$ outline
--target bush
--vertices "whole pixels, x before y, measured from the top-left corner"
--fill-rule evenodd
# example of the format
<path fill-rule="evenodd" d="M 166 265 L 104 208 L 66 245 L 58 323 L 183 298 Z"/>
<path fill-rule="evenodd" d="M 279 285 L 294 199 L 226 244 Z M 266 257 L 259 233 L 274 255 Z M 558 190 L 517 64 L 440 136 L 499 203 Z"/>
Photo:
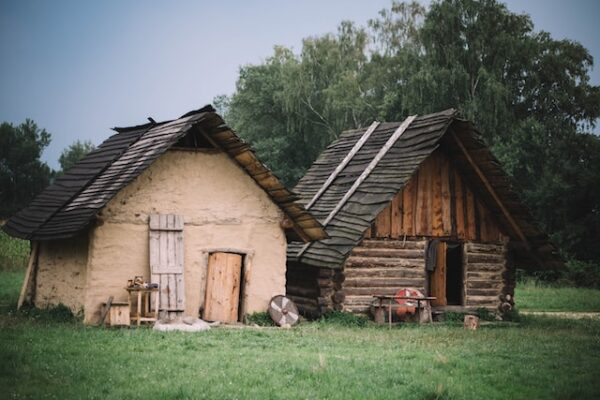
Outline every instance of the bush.
<path fill-rule="evenodd" d="M 337 311 L 331 311 L 322 316 L 320 320 L 321 323 L 352 327 L 363 327 L 367 325 L 369 321 L 367 317 L 358 315 L 352 313 Z"/>
<path fill-rule="evenodd" d="M 255 312 L 255 313 L 247 315 L 246 318 L 246 323 L 249 324 L 255 324 L 259 326 L 274 326 L 275 324 L 271 317 L 270 317 L 269 313 L 265 312 Z"/>
<path fill-rule="evenodd" d="M 600 288 L 600 265 L 592 262 L 587 262 L 575 260 L 571 260 L 566 263 L 567 268 L 565 272 L 565 279 L 574 285 L 579 287 Z"/>
<path fill-rule="evenodd" d="M 80 318 L 82 314 L 74 315 L 70 308 L 61 303 L 55 306 L 50 306 L 46 308 L 24 307 L 17 311 L 17 314 L 39 321 L 48 322 L 55 322 L 68 323 L 77 322 Z"/>
<path fill-rule="evenodd" d="M 20 269 L 24 269 L 27 265 L 29 256 L 30 249 L 28 241 L 12 238 L 3 231 L 0 230 L 0 271 L 15 271 Z"/>

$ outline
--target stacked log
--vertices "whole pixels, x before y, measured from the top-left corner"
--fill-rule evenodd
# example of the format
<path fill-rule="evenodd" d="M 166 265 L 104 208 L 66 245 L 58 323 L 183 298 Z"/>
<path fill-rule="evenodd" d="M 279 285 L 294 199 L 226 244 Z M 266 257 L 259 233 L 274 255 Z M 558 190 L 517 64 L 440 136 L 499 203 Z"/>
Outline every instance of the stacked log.
<path fill-rule="evenodd" d="M 301 314 L 309 318 L 317 318 L 320 314 L 320 307 L 318 299 L 319 295 L 319 289 L 317 281 L 318 275 L 318 268 L 298 263 L 288 263 L 287 267 L 286 278 L 287 282 L 286 287 L 286 296 L 295 302 Z"/>
<path fill-rule="evenodd" d="M 488 244 L 468 242 L 464 247 L 464 263 L 466 270 L 465 305 L 469 307 L 478 307 L 487 308 L 491 310 L 496 310 L 502 307 L 502 304 L 506 302 L 503 296 L 509 288 L 506 285 L 509 279 L 508 275 L 512 274 L 507 263 L 507 246 L 504 244 Z"/>
<path fill-rule="evenodd" d="M 368 313 L 375 295 L 393 295 L 401 288 L 416 288 L 423 291 L 425 286 L 425 254 L 426 240 L 407 240 L 365 239 L 359 246 L 355 247 L 346 261 L 343 271 L 345 275 L 343 309 L 350 312 L 364 314 Z"/>

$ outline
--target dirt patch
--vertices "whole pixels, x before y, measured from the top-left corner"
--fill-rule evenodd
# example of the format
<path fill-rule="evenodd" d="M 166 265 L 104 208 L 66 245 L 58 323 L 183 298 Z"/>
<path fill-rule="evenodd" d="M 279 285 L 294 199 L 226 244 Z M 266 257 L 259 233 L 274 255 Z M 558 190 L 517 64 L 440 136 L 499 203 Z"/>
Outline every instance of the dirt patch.
<path fill-rule="evenodd" d="M 523 311 L 519 314 L 523 315 L 544 316 L 556 318 L 569 319 L 582 319 L 587 318 L 596 319 L 596 320 L 600 319 L 600 312 L 549 312 L 527 311 Z"/>

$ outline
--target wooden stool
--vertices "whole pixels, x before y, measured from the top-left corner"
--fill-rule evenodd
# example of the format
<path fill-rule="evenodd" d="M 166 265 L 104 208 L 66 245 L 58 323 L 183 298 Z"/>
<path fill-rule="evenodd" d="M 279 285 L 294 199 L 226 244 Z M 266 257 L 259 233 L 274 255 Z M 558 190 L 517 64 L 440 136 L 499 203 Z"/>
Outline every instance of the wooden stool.
<path fill-rule="evenodd" d="M 159 302 L 159 288 L 137 288 L 127 288 L 129 295 L 129 305 L 132 305 L 132 298 L 137 298 L 136 308 L 136 312 L 131 316 L 131 320 L 136 322 L 138 326 L 143 322 L 155 322 L 158 320 Z M 156 292 L 155 299 L 155 310 L 151 311 L 151 294 Z"/>

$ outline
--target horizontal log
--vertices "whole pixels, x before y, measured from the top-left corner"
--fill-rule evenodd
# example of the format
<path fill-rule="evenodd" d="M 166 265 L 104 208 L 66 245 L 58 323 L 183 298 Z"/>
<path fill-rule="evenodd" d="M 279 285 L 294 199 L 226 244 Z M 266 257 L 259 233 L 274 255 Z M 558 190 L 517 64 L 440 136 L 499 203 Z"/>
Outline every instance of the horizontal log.
<path fill-rule="evenodd" d="M 321 288 L 319 292 L 319 296 L 317 297 L 324 297 L 328 298 L 332 296 L 335 292 L 336 291 L 332 288 Z"/>
<path fill-rule="evenodd" d="M 318 279 L 317 280 L 317 285 L 322 288 L 331 288 L 333 287 L 333 283 L 331 279 L 332 278 L 320 278 Z"/>
<path fill-rule="evenodd" d="M 346 290 L 346 297 L 344 302 L 344 306 L 346 307 L 357 306 L 365 306 L 370 307 L 370 306 L 375 300 L 372 295 L 353 295 L 349 294 Z"/>
<path fill-rule="evenodd" d="M 471 271 L 475 272 L 479 271 L 486 272 L 484 271 L 493 272 L 499 272 L 504 270 L 504 264 L 498 263 L 473 263 L 469 262 L 467 266 L 468 270 Z"/>
<path fill-rule="evenodd" d="M 407 241 L 399 240 L 385 240 L 369 239 L 365 239 L 360 243 L 360 247 L 373 248 L 381 248 L 404 249 L 425 249 L 427 241 L 425 240 L 405 240 Z"/>
<path fill-rule="evenodd" d="M 394 267 L 424 268 L 425 264 L 425 259 L 413 259 L 391 258 L 362 257 L 351 256 L 346 261 L 345 265 L 347 274 L 347 269 L 354 267 L 369 268 Z"/>
<path fill-rule="evenodd" d="M 317 300 L 317 304 L 320 306 L 328 306 L 332 304 L 330 297 L 318 297 Z"/>
<path fill-rule="evenodd" d="M 492 288 L 492 289 L 486 288 L 488 289 L 474 289 L 468 288 L 467 291 L 467 297 L 472 296 L 476 296 L 493 297 L 498 298 L 499 294 L 501 293 L 499 289 Z"/>
<path fill-rule="evenodd" d="M 392 296 L 396 294 L 403 287 L 380 287 L 349 287 L 345 288 L 346 296 L 346 300 L 351 296 L 371 296 L 371 300 L 374 300 L 372 296 L 381 296 L 383 295 L 388 296 Z M 411 288 L 415 288 L 418 290 L 423 291 L 423 285 L 412 285 Z"/>
<path fill-rule="evenodd" d="M 465 245 L 465 251 L 472 253 L 503 253 L 506 249 L 505 245 L 501 244 L 489 244 L 479 243 L 467 242 Z"/>
<path fill-rule="evenodd" d="M 422 249 L 407 249 L 385 248 L 374 248 L 356 247 L 351 251 L 351 256 L 368 257 L 396 258 L 407 258 L 405 259 L 416 258 L 421 259 L 425 257 L 425 251 Z"/>
<path fill-rule="evenodd" d="M 310 307 L 317 307 L 319 306 L 316 299 L 308 299 L 300 297 L 292 296 L 286 296 L 295 303 L 297 307 L 305 307 L 303 306 Z"/>
<path fill-rule="evenodd" d="M 318 277 L 321 278 L 331 278 L 334 274 L 334 270 L 329 268 L 319 268 L 318 273 Z"/>
<path fill-rule="evenodd" d="M 467 283 L 467 289 L 494 289 L 501 290 L 503 283 L 499 281 L 477 280 L 468 280 Z"/>
<path fill-rule="evenodd" d="M 467 258 L 466 258 L 468 265 L 475 263 L 491 263 L 500 264 L 504 265 L 506 261 L 504 255 L 500 254 L 473 253 L 467 253 Z"/>
<path fill-rule="evenodd" d="M 496 307 L 500 302 L 499 298 L 496 296 L 467 296 L 466 303 L 469 306 L 487 306 Z"/>
<path fill-rule="evenodd" d="M 315 298 L 318 296 L 319 292 L 316 287 L 310 288 L 296 286 L 288 284 L 286 288 L 287 295 L 291 295 L 300 297 L 311 298 Z"/>
<path fill-rule="evenodd" d="M 476 280 L 500 281 L 504 280 L 503 279 L 502 273 L 498 272 L 479 272 L 467 271 L 467 281 Z"/>
<path fill-rule="evenodd" d="M 332 307 L 334 311 L 343 311 L 344 307 L 345 306 L 341 303 L 338 304 L 334 303 L 333 307 Z"/>
<path fill-rule="evenodd" d="M 344 284 L 344 288 L 357 287 L 397 287 L 398 289 L 406 287 L 423 286 L 424 282 L 424 277 L 410 278 L 384 278 L 370 277 L 368 278 L 348 278 Z"/>
<path fill-rule="evenodd" d="M 343 285 L 343 283 L 334 282 L 333 285 L 333 290 L 336 290 L 337 291 L 342 289 Z"/>
<path fill-rule="evenodd" d="M 425 268 L 421 269 L 400 267 L 390 267 L 386 268 L 352 268 L 347 270 L 346 273 L 347 279 L 356 278 L 381 277 L 396 277 L 425 278 Z"/>

